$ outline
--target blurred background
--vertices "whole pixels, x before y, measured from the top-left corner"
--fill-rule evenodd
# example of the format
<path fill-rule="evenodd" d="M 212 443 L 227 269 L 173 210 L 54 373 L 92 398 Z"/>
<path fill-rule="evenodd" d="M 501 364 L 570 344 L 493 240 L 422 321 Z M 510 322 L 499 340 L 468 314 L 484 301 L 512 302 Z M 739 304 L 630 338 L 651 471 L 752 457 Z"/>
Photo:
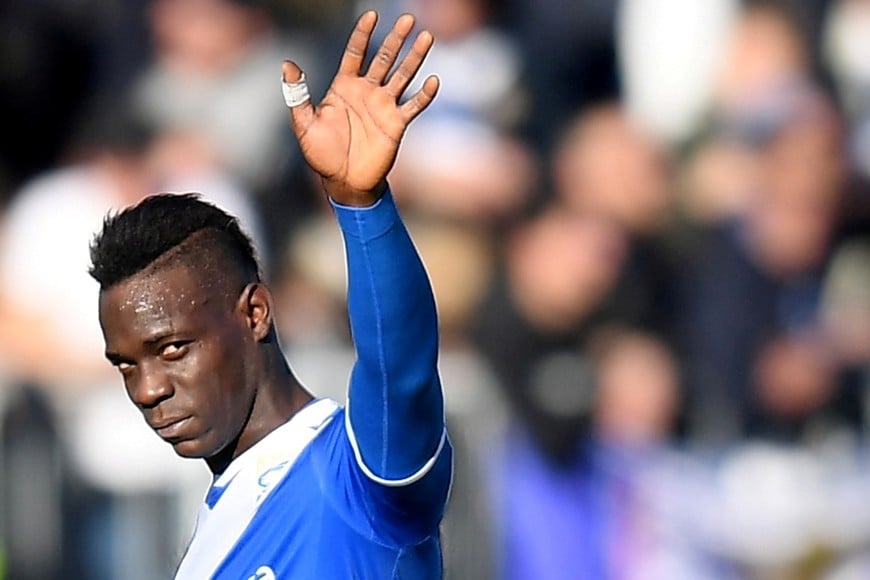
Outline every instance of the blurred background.
<path fill-rule="evenodd" d="M 237 215 L 258 244 L 268 279 L 278 295 L 278 324 L 289 359 L 304 383 L 317 394 L 343 399 L 352 354 L 344 305 L 344 269 L 340 235 L 288 129 L 278 81 L 281 59 L 291 56 L 307 70 L 315 97 L 324 93 L 353 20 L 366 7 L 380 10 L 382 33 L 399 13 L 410 10 L 438 39 L 423 73 L 438 72 L 444 88 L 432 107 L 412 125 L 392 177 L 392 186 L 431 275 L 441 317 L 443 380 L 458 469 L 443 529 L 447 578 L 488 580 L 663 579 L 853 580 L 870 575 L 870 0 L 370 0 L 4 0 L 0 13 L 0 579 L 148 579 L 169 578 L 189 535 L 209 477 L 202 462 L 179 459 L 147 429 L 104 359 L 96 311 L 97 285 L 87 276 L 88 244 L 105 214 L 159 191 L 197 191 Z"/>

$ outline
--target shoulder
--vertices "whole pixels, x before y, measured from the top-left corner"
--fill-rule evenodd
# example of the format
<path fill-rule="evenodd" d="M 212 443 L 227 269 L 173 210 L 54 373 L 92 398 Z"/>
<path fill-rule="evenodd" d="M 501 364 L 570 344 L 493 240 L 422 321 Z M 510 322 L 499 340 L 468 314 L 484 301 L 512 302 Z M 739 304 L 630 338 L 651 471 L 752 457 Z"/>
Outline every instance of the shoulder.
<path fill-rule="evenodd" d="M 364 528 L 382 544 L 397 546 L 414 544 L 437 533 L 446 503 L 452 478 L 453 459 L 452 448 L 446 434 L 440 450 L 421 472 L 406 481 L 394 482 L 380 480 L 367 469 L 357 456 L 346 420 L 347 409 L 341 408 L 310 446 L 307 458 L 317 485 L 332 508 L 341 514 L 359 530 Z"/>

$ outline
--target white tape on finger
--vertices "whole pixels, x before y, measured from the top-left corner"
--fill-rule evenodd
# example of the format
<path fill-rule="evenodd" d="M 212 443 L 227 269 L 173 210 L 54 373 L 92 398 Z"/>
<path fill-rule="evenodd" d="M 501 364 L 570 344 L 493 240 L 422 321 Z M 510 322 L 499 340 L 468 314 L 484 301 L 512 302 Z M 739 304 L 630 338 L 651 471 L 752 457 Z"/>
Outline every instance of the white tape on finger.
<path fill-rule="evenodd" d="M 299 80 L 295 82 L 288 83 L 282 79 L 282 90 L 285 102 L 288 108 L 292 108 L 301 105 L 309 100 L 310 96 L 304 71 Z"/>

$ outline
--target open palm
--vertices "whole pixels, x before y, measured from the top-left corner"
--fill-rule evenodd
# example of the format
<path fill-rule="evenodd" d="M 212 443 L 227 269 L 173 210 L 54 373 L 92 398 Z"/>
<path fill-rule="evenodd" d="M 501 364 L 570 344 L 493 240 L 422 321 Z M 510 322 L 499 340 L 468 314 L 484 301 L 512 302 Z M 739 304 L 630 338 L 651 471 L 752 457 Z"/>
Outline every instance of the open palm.
<path fill-rule="evenodd" d="M 309 101 L 290 109 L 291 123 L 307 163 L 321 176 L 327 193 L 337 202 L 348 205 L 364 206 L 373 203 L 385 188 L 385 179 L 395 160 L 401 139 L 410 122 L 432 102 L 439 85 L 437 77 L 427 77 L 422 88 L 401 105 L 399 99 L 418 71 L 434 40 L 429 32 L 423 31 L 416 38 L 409 52 L 390 75 L 390 71 L 414 23 L 414 17 L 406 14 L 398 19 L 378 50 L 364 75 L 362 69 L 370 38 L 377 21 L 377 14 L 371 10 L 360 17 L 349 39 L 337 73 L 323 101 L 316 107 Z M 284 80 L 292 83 L 300 78 L 301 70 L 288 60 L 283 67 Z"/>

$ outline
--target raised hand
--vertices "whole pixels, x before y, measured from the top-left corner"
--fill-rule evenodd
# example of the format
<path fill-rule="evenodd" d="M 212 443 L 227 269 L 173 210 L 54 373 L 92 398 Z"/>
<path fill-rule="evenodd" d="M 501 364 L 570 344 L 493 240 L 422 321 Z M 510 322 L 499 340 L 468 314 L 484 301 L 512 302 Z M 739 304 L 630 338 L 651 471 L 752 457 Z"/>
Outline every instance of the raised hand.
<path fill-rule="evenodd" d="M 416 74 L 434 42 L 433 36 L 426 30 L 418 34 L 409 52 L 390 75 L 391 70 L 404 43 L 414 25 L 414 17 L 408 14 L 400 16 L 363 74 L 363 65 L 370 38 L 377 22 L 377 13 L 369 10 L 359 18 L 349 39 L 335 77 L 322 102 L 316 108 L 310 100 L 290 108 L 291 123 L 307 163 L 320 175 L 327 194 L 340 204 L 365 207 L 375 202 L 386 188 L 386 177 L 394 163 L 402 137 L 409 124 L 433 101 L 439 87 L 439 79 L 434 76 L 428 77 L 420 90 L 403 103 L 399 103 L 400 98 Z M 303 73 L 295 63 L 287 60 L 283 66 L 284 81 L 291 83 L 298 81 Z"/>

